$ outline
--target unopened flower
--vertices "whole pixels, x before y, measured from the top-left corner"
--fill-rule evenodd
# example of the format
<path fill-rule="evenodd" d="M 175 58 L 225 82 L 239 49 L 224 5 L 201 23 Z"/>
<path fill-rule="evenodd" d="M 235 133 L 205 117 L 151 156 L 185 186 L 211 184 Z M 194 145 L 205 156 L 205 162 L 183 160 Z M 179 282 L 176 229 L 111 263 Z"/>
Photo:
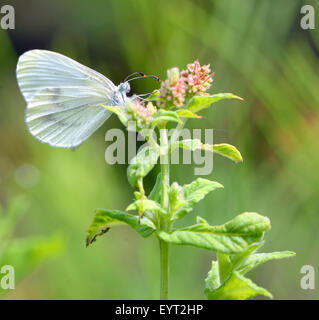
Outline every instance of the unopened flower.
<path fill-rule="evenodd" d="M 157 110 L 157 109 L 153 104 L 151 101 L 147 103 L 146 107 L 150 113 L 152 117 L 153 116 L 156 114 Z"/>
<path fill-rule="evenodd" d="M 156 112 L 157 111 L 153 104 L 149 102 L 147 106 L 144 106 L 143 102 L 139 99 L 138 98 L 134 98 L 132 99 L 128 99 L 126 105 L 126 112 L 129 117 L 130 120 L 135 120 L 137 125 L 137 128 L 141 129 L 147 127 L 149 123 L 153 120 L 153 116 Z"/>
<path fill-rule="evenodd" d="M 186 84 L 187 88 L 187 93 L 191 95 L 199 94 L 200 95 L 206 95 L 206 92 L 210 87 L 213 81 L 210 65 L 205 65 L 201 66 L 197 60 L 193 63 L 187 65 L 187 69 L 181 72 L 181 76 Z"/>
<path fill-rule="evenodd" d="M 176 66 L 175 68 L 170 68 L 172 69 L 167 70 L 167 77 L 168 75 L 167 79 L 169 80 L 170 85 L 173 85 L 177 83 L 179 78 L 179 70 Z"/>
<path fill-rule="evenodd" d="M 162 106 L 166 104 L 170 106 L 175 106 L 179 107 L 183 105 L 185 98 L 186 89 L 186 85 L 184 81 L 180 76 L 180 73 L 178 68 L 173 68 L 167 71 L 168 78 L 163 82 L 162 83 L 160 90 L 160 103 Z"/>

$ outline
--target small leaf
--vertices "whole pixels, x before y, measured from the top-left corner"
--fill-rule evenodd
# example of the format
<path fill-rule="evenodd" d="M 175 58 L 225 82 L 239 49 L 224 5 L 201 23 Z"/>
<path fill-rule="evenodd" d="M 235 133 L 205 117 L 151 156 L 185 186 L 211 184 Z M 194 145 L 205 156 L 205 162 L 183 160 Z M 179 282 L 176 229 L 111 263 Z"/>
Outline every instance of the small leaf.
<path fill-rule="evenodd" d="M 263 295 L 272 299 L 272 295 L 267 290 L 263 288 L 258 286 L 249 279 L 246 278 L 237 272 L 233 272 L 228 280 L 227 280 L 217 289 L 213 290 L 209 289 L 212 287 L 211 284 L 214 281 L 209 278 L 215 276 L 213 271 L 206 280 L 206 288 L 205 293 L 207 296 L 208 300 L 247 300 L 254 297 L 258 295 Z"/>
<path fill-rule="evenodd" d="M 234 271 L 237 270 L 240 266 L 244 264 L 248 257 L 260 248 L 264 243 L 264 241 L 261 241 L 261 242 L 254 244 L 248 247 L 248 249 L 243 252 L 235 254 L 229 256 L 231 264 L 232 270 L 230 271 Z"/>
<path fill-rule="evenodd" d="M 86 245 L 88 246 L 94 242 L 98 236 L 105 234 L 109 230 L 111 226 L 122 225 L 127 224 L 143 237 L 147 237 L 151 235 L 154 231 L 155 227 L 151 221 L 144 216 L 140 221 L 138 217 L 128 213 L 116 210 L 98 209 L 97 208 L 95 217 L 93 222 L 90 226 L 87 234 Z"/>
<path fill-rule="evenodd" d="M 161 174 L 160 172 L 157 176 L 155 184 L 153 188 L 148 197 L 148 199 L 155 201 L 159 203 L 161 203 L 162 189 L 162 181 Z"/>
<path fill-rule="evenodd" d="M 237 216 L 233 219 L 222 226 L 218 227 L 222 230 L 226 232 L 235 233 L 238 235 L 254 235 L 260 238 L 260 235 L 269 230 L 270 230 L 271 226 L 269 218 L 253 212 L 246 212 Z"/>
<path fill-rule="evenodd" d="M 219 269 L 220 279 L 221 283 L 224 283 L 226 279 L 227 279 L 233 270 L 232 265 L 230 258 L 230 255 L 218 252 L 217 255 Z"/>
<path fill-rule="evenodd" d="M 159 123 L 172 122 L 182 123 L 182 122 L 177 113 L 178 112 L 173 111 L 169 111 L 161 109 L 156 113 L 156 114 L 154 118 L 151 123 L 152 126 L 159 124 Z"/>
<path fill-rule="evenodd" d="M 160 100 L 160 91 L 158 90 L 154 90 L 151 95 L 150 94 L 147 98 L 148 101 L 156 101 Z"/>
<path fill-rule="evenodd" d="M 202 116 L 198 115 L 195 113 L 187 109 L 180 109 L 176 111 L 179 116 L 179 117 L 188 118 L 197 118 L 195 119 L 203 118 Z"/>
<path fill-rule="evenodd" d="M 183 207 L 187 205 L 187 203 L 184 199 L 182 192 L 182 188 L 177 182 L 173 182 L 169 189 L 168 195 L 169 193 L 169 205 L 170 213 L 171 215 L 178 211 L 181 207 Z"/>
<path fill-rule="evenodd" d="M 172 220 L 182 218 L 186 214 L 190 212 L 196 204 L 200 201 L 210 192 L 218 188 L 223 188 L 223 185 L 217 182 L 208 180 L 208 179 L 199 178 L 187 185 L 184 185 L 182 188 L 180 201 L 184 203 L 184 205 L 179 207 L 177 211 L 173 213 Z"/>
<path fill-rule="evenodd" d="M 198 139 L 185 139 L 187 140 L 176 141 L 170 144 L 170 152 L 172 152 L 177 148 L 182 148 L 187 150 L 194 151 L 201 148 L 202 146 L 202 144 L 200 140 Z"/>
<path fill-rule="evenodd" d="M 142 200 L 138 200 L 129 205 L 126 209 L 126 211 L 139 211 L 140 206 L 142 205 L 144 210 L 155 214 L 159 213 L 160 214 L 167 214 L 167 212 L 156 202 L 152 200 L 144 199 Z"/>
<path fill-rule="evenodd" d="M 224 188 L 222 187 L 224 186 L 217 182 L 202 178 L 197 178 L 196 180 L 189 184 L 183 186 L 183 192 L 185 200 L 187 201 L 189 205 L 193 206 L 201 200 L 210 192 L 216 189 L 217 188 Z"/>
<path fill-rule="evenodd" d="M 220 280 L 219 271 L 219 266 L 217 261 L 212 261 L 212 267 L 208 274 L 207 278 L 205 280 L 205 294 L 207 295 L 211 292 L 219 288 L 221 284 Z"/>
<path fill-rule="evenodd" d="M 147 146 L 144 148 L 132 159 L 130 164 L 127 170 L 127 175 L 130 183 L 134 188 L 137 184 L 138 180 L 144 178 L 153 168 L 157 162 L 158 159 L 160 154 L 160 148 L 150 147 L 152 146 Z"/>
<path fill-rule="evenodd" d="M 239 253 L 247 250 L 249 246 L 262 240 L 264 233 L 270 229 L 270 223 L 269 219 L 256 213 L 247 212 L 239 215 L 232 220 L 224 224 L 225 225 L 213 226 L 209 225 L 205 220 L 199 220 L 198 223 L 192 226 L 174 230 L 169 233 L 162 230 L 157 231 L 159 237 L 163 240 L 170 243 L 178 245 L 188 245 L 214 251 L 229 254 Z"/>
<path fill-rule="evenodd" d="M 206 144 L 202 144 L 200 140 L 198 139 L 187 139 L 185 140 L 177 141 L 173 142 L 170 146 L 170 152 L 172 152 L 177 148 L 181 148 L 192 151 L 199 149 L 210 151 L 219 154 L 232 160 L 235 162 L 242 162 L 243 160 L 241 155 L 237 148 L 229 144 L 224 143 L 222 144 L 216 144 L 212 145 Z"/>
<path fill-rule="evenodd" d="M 224 143 L 222 144 L 216 144 L 212 145 L 204 144 L 202 145 L 202 149 L 211 151 L 215 153 L 219 154 L 232 160 L 236 162 L 241 162 L 244 160 L 243 159 L 240 152 L 239 152 L 237 148 L 229 144 Z"/>
<path fill-rule="evenodd" d="M 231 93 L 218 93 L 220 94 L 216 94 L 209 96 L 194 96 L 189 102 L 186 107 L 189 110 L 195 113 L 203 109 L 209 108 L 211 104 L 224 99 L 236 99 L 243 100 L 242 98 Z"/>
<path fill-rule="evenodd" d="M 117 106 L 110 106 L 100 105 L 104 108 L 108 110 L 117 115 L 119 119 L 125 127 L 126 125 L 127 127 L 128 119 L 125 113 L 121 107 Z"/>
<path fill-rule="evenodd" d="M 281 251 L 283 252 L 262 253 L 252 254 L 254 255 L 249 256 L 243 265 L 239 267 L 238 271 L 243 275 L 260 265 L 268 261 L 287 258 L 295 256 L 295 253 L 290 251 Z"/>
<path fill-rule="evenodd" d="M 217 257 L 218 261 L 220 276 L 221 283 L 225 283 L 224 282 L 230 275 L 233 271 L 237 271 L 238 266 L 239 266 L 255 251 L 262 246 L 263 242 L 259 242 L 259 243 L 251 245 L 245 251 L 235 254 L 228 255 L 223 253 L 217 253 Z"/>

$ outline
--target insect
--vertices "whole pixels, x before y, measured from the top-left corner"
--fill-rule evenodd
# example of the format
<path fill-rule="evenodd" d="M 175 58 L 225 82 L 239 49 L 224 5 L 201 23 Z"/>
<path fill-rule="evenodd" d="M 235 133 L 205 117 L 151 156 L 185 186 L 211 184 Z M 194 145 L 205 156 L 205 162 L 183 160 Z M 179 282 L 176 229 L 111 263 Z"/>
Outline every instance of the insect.
<path fill-rule="evenodd" d="M 129 81 L 140 78 L 149 77 L 158 78 L 154 76 L 147 76 L 140 72 L 135 72 L 117 86 L 107 78 L 99 73 L 61 54 L 45 50 L 32 50 L 21 55 L 18 61 L 16 71 L 18 84 L 27 104 L 25 120 L 31 134 L 40 141 L 55 147 L 74 148 L 78 146 L 91 136 L 110 116 L 110 111 L 100 106 L 123 106 L 128 98 L 127 94 L 131 91 Z M 129 77 L 136 74 L 140 76 L 129 79 Z"/>

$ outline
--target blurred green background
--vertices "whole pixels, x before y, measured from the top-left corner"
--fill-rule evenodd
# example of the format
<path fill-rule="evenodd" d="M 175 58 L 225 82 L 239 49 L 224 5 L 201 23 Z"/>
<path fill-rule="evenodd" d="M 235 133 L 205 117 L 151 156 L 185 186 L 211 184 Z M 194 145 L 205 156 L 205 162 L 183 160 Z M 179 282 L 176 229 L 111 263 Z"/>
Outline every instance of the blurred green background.
<path fill-rule="evenodd" d="M 244 211 L 255 211 L 271 217 L 272 229 L 267 235 L 264 251 L 291 250 L 297 253 L 296 258 L 265 264 L 250 276 L 255 282 L 271 291 L 277 299 L 317 299 L 319 294 L 319 289 L 305 291 L 300 288 L 300 267 L 310 263 L 319 273 L 319 167 L 319 58 L 319 36 L 317 30 L 301 30 L 300 25 L 302 4 L 313 4 L 319 13 L 319 2 L 293 0 L 157 1 L 143 0 L 47 1 L 33 0 L 1 1 L 0 5 L 13 4 L 16 12 L 16 29 L 9 32 L 0 30 L 0 201 L 3 208 L 0 223 L 4 224 L 11 200 L 22 196 L 27 203 L 20 204 L 19 219 L 15 220 L 10 239 L 5 244 L 39 236 L 47 242 L 38 262 L 29 266 L 30 259 L 40 256 L 28 251 L 18 265 L 16 290 L 2 293 L 4 299 L 157 299 L 159 288 L 158 248 L 155 238 L 144 240 L 128 228 L 115 228 L 89 248 L 85 249 L 85 230 L 92 221 L 95 207 L 124 209 L 132 200 L 134 194 L 126 181 L 126 165 L 107 165 L 103 157 L 108 143 L 103 140 L 106 128 L 123 127 L 114 116 L 91 138 L 75 151 L 56 149 L 40 143 L 28 133 L 24 120 L 25 103 L 18 89 L 15 77 L 15 68 L 18 56 L 28 50 L 37 48 L 57 51 L 93 68 L 118 83 L 133 71 L 141 71 L 165 78 L 167 68 L 177 66 L 181 68 L 198 58 L 202 64 L 210 63 L 215 74 L 215 79 L 211 92 L 232 92 L 245 98 L 244 102 L 231 101 L 221 102 L 204 113 L 204 120 L 188 122 L 188 128 L 216 128 L 214 142 L 228 142 L 238 147 L 244 158 L 244 164 L 235 165 L 230 161 L 215 157 L 213 173 L 207 177 L 223 183 L 226 189 L 210 194 L 183 223 L 193 223 L 197 213 L 215 224 L 222 223 Z M 171 247 L 170 299 L 203 299 L 204 281 L 214 254 L 188 247 Z M 174 165 L 171 179 L 186 183 L 191 181 L 194 167 L 190 165 L 179 166 Z M 158 84 L 150 80 L 139 80 L 134 83 L 133 90 L 140 93 L 152 91 Z M 155 179 L 156 171 L 147 178 L 148 190 Z"/>

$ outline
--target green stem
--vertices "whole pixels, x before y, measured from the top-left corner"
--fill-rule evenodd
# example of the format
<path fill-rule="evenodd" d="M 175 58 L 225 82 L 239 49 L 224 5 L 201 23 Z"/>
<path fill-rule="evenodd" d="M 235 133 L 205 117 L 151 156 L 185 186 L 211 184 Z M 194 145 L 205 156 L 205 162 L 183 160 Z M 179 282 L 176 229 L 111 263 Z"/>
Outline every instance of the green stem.
<path fill-rule="evenodd" d="M 168 214 L 169 210 L 169 165 L 168 144 L 168 140 L 167 131 L 164 125 L 160 133 L 160 142 L 162 150 L 161 151 L 162 153 L 160 159 L 161 164 L 162 184 L 162 207 L 166 210 Z M 160 297 L 163 301 L 168 299 L 168 288 L 169 268 L 168 264 L 169 254 L 169 244 L 166 242 L 159 239 L 160 255 L 160 265 L 161 273 L 160 290 Z M 162 216 L 160 220 L 160 227 L 161 229 L 169 232 L 169 217 L 167 213 L 167 216 Z"/>
<path fill-rule="evenodd" d="M 144 188 L 143 185 L 143 179 L 139 179 L 137 185 L 138 183 L 138 187 L 140 194 L 140 201 L 141 205 L 139 207 L 139 212 L 138 210 L 139 215 L 139 219 L 141 219 L 142 218 L 144 213 L 143 202 L 145 194 Z"/>
<path fill-rule="evenodd" d="M 161 278 L 160 283 L 160 299 L 163 300 L 167 300 L 168 298 L 168 284 L 169 270 L 168 261 L 169 245 L 168 243 L 164 241 L 159 239 L 160 257 L 160 274 Z"/>
<path fill-rule="evenodd" d="M 181 123 L 179 123 L 175 129 L 175 130 L 172 135 L 171 138 L 171 143 L 173 143 L 178 140 L 179 136 L 179 135 L 181 131 L 185 125 L 187 121 L 187 119 L 186 119 Z"/>
<path fill-rule="evenodd" d="M 168 213 L 169 211 L 169 197 L 168 193 L 169 185 L 169 163 L 168 146 L 168 142 L 167 131 L 164 126 L 164 128 L 160 131 L 160 136 L 161 154 L 162 152 L 160 159 L 161 166 L 162 180 L 162 204 L 163 208 L 167 210 Z"/>

